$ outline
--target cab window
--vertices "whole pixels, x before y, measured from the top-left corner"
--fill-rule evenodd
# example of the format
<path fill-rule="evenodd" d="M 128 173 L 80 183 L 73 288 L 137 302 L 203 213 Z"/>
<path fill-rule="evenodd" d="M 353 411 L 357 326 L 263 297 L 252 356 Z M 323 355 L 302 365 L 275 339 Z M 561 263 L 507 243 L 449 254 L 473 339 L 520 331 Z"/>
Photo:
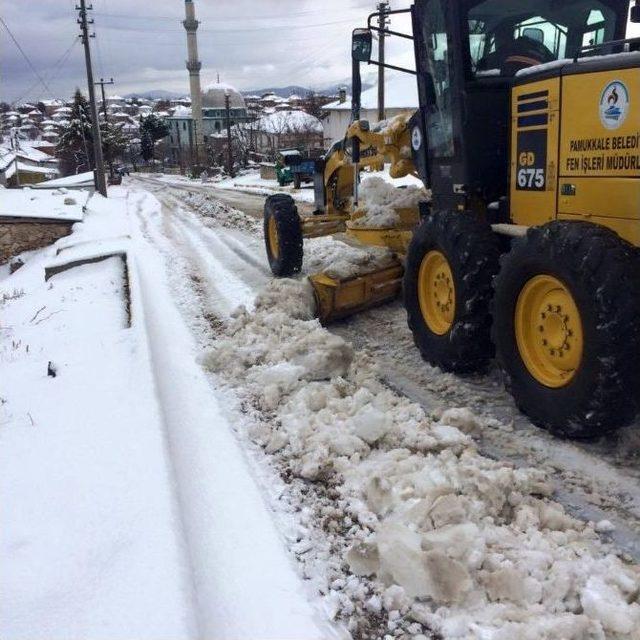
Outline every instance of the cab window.
<path fill-rule="evenodd" d="M 525 3 L 515 3 L 508 0 L 485 0 L 471 4 L 467 17 L 471 71 L 476 77 L 491 76 L 509 76 L 524 68 L 575 56 L 582 47 L 614 39 L 617 15 L 609 6 L 599 0 L 568 0 L 561 2 L 554 0 L 541 0 Z"/>

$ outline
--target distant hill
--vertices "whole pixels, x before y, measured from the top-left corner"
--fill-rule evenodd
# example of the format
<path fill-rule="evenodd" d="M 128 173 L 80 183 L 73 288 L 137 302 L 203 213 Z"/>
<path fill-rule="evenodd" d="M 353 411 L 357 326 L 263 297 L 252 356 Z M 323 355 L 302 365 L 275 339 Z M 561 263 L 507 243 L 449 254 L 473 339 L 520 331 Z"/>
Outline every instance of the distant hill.
<path fill-rule="evenodd" d="M 153 90 L 142 92 L 137 92 L 126 94 L 123 98 L 133 98 L 137 97 L 152 100 L 160 99 L 165 100 L 178 99 L 184 96 L 184 93 L 180 93 L 159 89 L 157 90 Z"/>
<path fill-rule="evenodd" d="M 240 92 L 244 95 L 262 95 L 268 93 L 273 93 L 281 97 L 286 98 L 293 94 L 304 96 L 308 94 L 310 90 L 309 88 L 296 85 L 290 85 L 283 87 L 275 87 L 250 90 L 243 90 Z"/>
<path fill-rule="evenodd" d="M 311 91 L 327 95 L 336 95 L 341 87 L 346 87 L 349 92 L 350 88 L 350 82 L 344 82 L 326 86 L 313 88 L 296 85 L 291 85 L 283 87 L 274 87 L 251 90 L 241 90 L 242 95 L 262 95 L 268 93 L 273 93 L 281 97 L 286 98 L 292 94 L 296 94 L 304 97 Z M 363 81 L 363 91 L 373 85 L 364 82 Z"/>
<path fill-rule="evenodd" d="M 286 98 L 293 94 L 304 97 L 311 91 L 331 96 L 337 95 L 339 88 L 347 86 L 347 91 L 350 91 L 350 82 L 344 82 L 320 87 L 311 88 L 298 85 L 289 85 L 281 87 L 270 87 L 258 89 L 246 90 L 241 90 L 242 95 L 262 95 L 268 93 L 273 93 L 281 97 Z M 141 92 L 135 92 L 124 95 L 124 98 L 143 98 L 151 100 L 161 99 L 165 100 L 178 99 L 183 97 L 188 94 L 158 89 Z M 363 91 L 373 85 L 365 81 L 363 84 Z"/>

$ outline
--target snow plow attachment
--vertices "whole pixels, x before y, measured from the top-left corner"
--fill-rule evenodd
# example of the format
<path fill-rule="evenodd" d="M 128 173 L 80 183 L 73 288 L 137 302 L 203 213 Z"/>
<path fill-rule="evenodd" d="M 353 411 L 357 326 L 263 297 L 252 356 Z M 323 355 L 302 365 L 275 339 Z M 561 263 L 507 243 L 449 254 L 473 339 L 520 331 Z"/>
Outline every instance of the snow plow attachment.
<path fill-rule="evenodd" d="M 317 308 L 317 314 L 322 324 L 327 324 L 333 321 L 344 318 L 368 308 L 376 306 L 392 300 L 400 293 L 404 269 L 400 262 L 396 264 L 362 275 L 346 279 L 333 278 L 324 273 L 316 274 L 309 277 L 315 293 Z"/>

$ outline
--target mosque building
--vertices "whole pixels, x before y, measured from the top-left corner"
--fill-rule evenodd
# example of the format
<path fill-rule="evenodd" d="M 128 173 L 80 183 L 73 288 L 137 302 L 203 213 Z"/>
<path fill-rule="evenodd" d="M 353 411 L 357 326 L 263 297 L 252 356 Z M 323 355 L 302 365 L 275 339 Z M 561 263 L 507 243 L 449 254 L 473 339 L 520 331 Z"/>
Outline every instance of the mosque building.
<path fill-rule="evenodd" d="M 187 33 L 187 45 L 188 57 L 186 65 L 190 80 L 191 107 L 178 106 L 170 117 L 166 119 L 169 127 L 171 150 L 173 158 L 190 157 L 195 163 L 203 160 L 209 137 L 219 134 L 227 127 L 226 99 L 228 95 L 229 105 L 229 122 L 230 126 L 250 120 L 244 99 L 240 92 L 228 84 L 217 82 L 206 87 L 203 93 L 200 88 L 200 77 L 201 63 L 198 58 L 197 39 L 196 33 L 199 24 L 195 17 L 195 8 L 192 0 L 185 0 L 185 11 L 186 17 L 183 24 Z"/>

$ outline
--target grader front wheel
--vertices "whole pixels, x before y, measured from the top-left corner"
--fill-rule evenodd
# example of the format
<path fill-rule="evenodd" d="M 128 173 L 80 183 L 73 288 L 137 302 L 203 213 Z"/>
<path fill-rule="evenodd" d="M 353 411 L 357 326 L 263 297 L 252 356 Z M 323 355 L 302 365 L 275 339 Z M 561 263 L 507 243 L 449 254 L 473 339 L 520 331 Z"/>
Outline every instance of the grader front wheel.
<path fill-rule="evenodd" d="M 493 293 L 491 283 L 499 264 L 499 250 L 498 241 L 490 227 L 469 213 L 437 212 L 428 217 L 415 232 L 408 251 L 403 287 L 408 323 L 420 352 L 425 360 L 447 371 L 469 373 L 484 369 L 495 353 L 490 338 L 490 324 L 489 305 Z"/>
<path fill-rule="evenodd" d="M 536 424 L 561 436 L 583 438 L 598 436 L 629 423 L 636 413 L 640 376 L 640 284 L 637 279 L 638 259 L 633 248 L 608 229 L 590 223 L 557 221 L 529 231 L 527 237 L 515 243 L 510 253 L 506 255 L 495 285 L 493 334 L 499 362 L 506 374 L 507 383 L 519 407 Z"/>
<path fill-rule="evenodd" d="M 303 238 L 300 218 L 294 202 L 290 196 L 283 194 L 277 194 L 268 197 L 265 203 L 264 212 L 264 236 L 267 255 L 272 273 L 278 277 L 289 277 L 300 271 L 303 258 Z"/>

